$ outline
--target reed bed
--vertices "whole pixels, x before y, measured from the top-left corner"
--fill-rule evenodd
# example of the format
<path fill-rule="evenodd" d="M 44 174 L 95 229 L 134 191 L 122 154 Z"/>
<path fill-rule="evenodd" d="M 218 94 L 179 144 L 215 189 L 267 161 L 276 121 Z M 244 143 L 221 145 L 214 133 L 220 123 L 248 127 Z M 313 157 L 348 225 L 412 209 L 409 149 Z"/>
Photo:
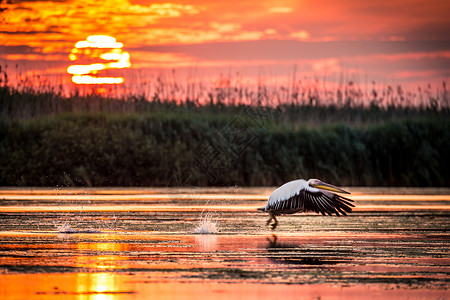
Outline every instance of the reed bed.
<path fill-rule="evenodd" d="M 194 97 L 161 98 L 167 91 L 155 94 L 150 98 L 143 94 L 112 97 L 106 95 L 74 93 L 69 95 L 50 89 L 42 89 L 10 87 L 4 78 L 0 90 L 0 186 L 227 186 L 232 185 L 249 186 L 276 185 L 295 178 L 318 178 L 340 185 L 377 186 L 450 186 L 450 163 L 448 153 L 450 146 L 450 124 L 448 98 L 445 81 L 437 93 L 424 93 L 428 98 L 419 105 L 408 105 L 407 95 L 399 89 L 389 97 L 357 92 L 358 88 L 352 83 L 353 92 L 344 89 L 325 99 L 312 88 L 296 95 L 292 86 L 288 92 L 260 85 L 256 90 L 225 86 L 214 87 L 208 94 L 209 101 L 202 101 Z"/>
<path fill-rule="evenodd" d="M 329 100 L 326 104 L 318 104 L 313 101 L 309 101 L 302 104 L 282 103 L 275 106 L 271 105 L 263 105 L 255 98 L 247 104 L 242 103 L 234 104 L 225 104 L 215 101 L 207 102 L 203 104 L 196 100 L 186 99 L 182 101 L 170 99 L 162 99 L 156 94 L 150 100 L 143 95 L 132 95 L 114 98 L 93 93 L 85 95 L 75 94 L 68 96 L 64 96 L 60 93 L 49 91 L 37 91 L 33 89 L 19 90 L 3 85 L 0 89 L 0 118 L 4 120 L 27 120 L 69 113 L 99 113 L 126 114 L 165 113 L 170 112 L 186 114 L 217 114 L 234 115 L 243 111 L 248 107 L 257 107 L 270 115 L 272 121 L 292 125 L 321 126 L 325 124 L 331 124 L 343 122 L 350 125 L 363 126 L 363 125 L 407 118 L 429 118 L 446 119 L 450 112 L 450 108 L 444 104 L 446 97 L 441 97 L 439 102 L 433 102 L 434 97 L 429 101 L 430 105 L 411 106 L 395 105 L 384 106 L 373 103 L 369 104 L 352 104 L 340 105 Z"/>
<path fill-rule="evenodd" d="M 333 83 L 326 78 L 297 78 L 296 73 L 286 82 L 279 82 L 273 78 L 258 77 L 255 82 L 245 81 L 239 73 L 226 77 L 222 74 L 217 78 L 210 80 L 209 85 L 198 79 L 176 77 L 176 73 L 153 75 L 147 80 L 135 76 L 129 85 L 105 86 L 83 86 L 64 83 L 62 78 L 48 78 L 38 74 L 22 75 L 17 69 L 13 81 L 9 78 L 5 67 L 0 68 L 0 118 L 8 120 L 37 118 L 64 113 L 139 113 L 168 111 L 226 113 L 234 114 L 246 106 L 261 107 L 272 110 L 288 123 L 332 123 L 341 121 L 354 123 L 374 122 L 405 117 L 434 116 L 450 113 L 449 93 L 446 80 L 437 86 L 427 85 L 408 90 L 399 85 L 381 85 L 374 82 L 362 84 L 358 83 L 358 78 L 335 78 Z"/>
<path fill-rule="evenodd" d="M 114 115 L 102 113 L 60 115 L 21 122 L 0 122 L 0 186 L 109 186 L 234 185 L 247 186 L 276 185 L 291 179 L 316 177 L 341 185 L 376 186 L 448 186 L 450 181 L 448 148 L 450 150 L 450 122 L 432 119 L 391 121 L 359 128 L 341 123 L 314 128 L 276 125 L 266 119 L 264 123 L 255 123 L 254 119 L 244 115 L 235 117 L 171 113 Z"/>

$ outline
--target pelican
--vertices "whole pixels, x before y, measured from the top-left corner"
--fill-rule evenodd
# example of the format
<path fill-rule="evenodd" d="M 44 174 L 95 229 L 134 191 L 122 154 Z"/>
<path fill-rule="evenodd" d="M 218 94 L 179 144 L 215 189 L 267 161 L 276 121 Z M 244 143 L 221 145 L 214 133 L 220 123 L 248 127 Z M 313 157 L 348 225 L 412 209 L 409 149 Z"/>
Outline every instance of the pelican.
<path fill-rule="evenodd" d="M 266 205 L 257 209 L 264 212 L 268 212 L 270 217 L 266 225 L 269 225 L 273 219 L 272 230 L 277 227 L 278 223 L 276 216 L 284 214 L 293 214 L 299 212 L 315 212 L 324 215 L 346 215 L 346 212 L 351 212 L 354 205 L 350 203 L 352 200 L 336 194 L 335 193 L 351 194 L 342 189 L 327 183 L 325 183 L 317 179 L 309 179 L 308 181 L 300 179 L 288 182 L 276 189 L 270 196 Z"/>

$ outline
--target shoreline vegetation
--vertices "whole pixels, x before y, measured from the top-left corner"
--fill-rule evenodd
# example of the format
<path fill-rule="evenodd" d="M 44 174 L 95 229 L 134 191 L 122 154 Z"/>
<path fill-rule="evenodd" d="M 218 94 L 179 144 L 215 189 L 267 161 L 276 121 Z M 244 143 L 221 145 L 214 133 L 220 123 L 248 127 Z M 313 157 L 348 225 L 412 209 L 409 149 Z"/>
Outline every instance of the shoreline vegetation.
<path fill-rule="evenodd" d="M 65 96 L 50 90 L 19 89 L 8 86 L 5 80 L 0 88 L 0 186 L 273 186 L 297 178 L 317 178 L 342 186 L 397 186 L 446 187 L 450 185 L 450 112 L 445 81 L 439 93 L 427 94 L 428 100 L 417 106 L 408 105 L 408 99 L 402 99 L 400 90 L 388 101 L 374 94 L 364 102 L 364 95 L 341 92 L 344 98 L 324 101 L 311 94 L 301 101 L 267 105 L 259 89 L 252 94 L 252 106 L 231 100 L 227 90 L 215 90 L 208 101 L 202 104 L 187 97 L 181 101 L 155 95 L 151 98 L 133 95 L 115 98 L 94 94 Z M 239 97 L 238 91 L 234 91 L 233 97 Z"/>

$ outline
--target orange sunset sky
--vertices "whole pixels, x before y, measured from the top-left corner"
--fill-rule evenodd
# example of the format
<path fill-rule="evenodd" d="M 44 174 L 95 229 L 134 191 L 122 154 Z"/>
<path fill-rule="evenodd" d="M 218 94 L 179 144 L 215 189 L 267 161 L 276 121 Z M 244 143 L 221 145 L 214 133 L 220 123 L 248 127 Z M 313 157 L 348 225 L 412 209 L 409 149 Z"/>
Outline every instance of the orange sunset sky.
<path fill-rule="evenodd" d="M 8 70 L 20 69 L 26 71 L 63 74 L 70 63 L 68 55 L 76 42 L 83 40 L 90 35 L 100 34 L 114 36 L 131 55 L 132 70 L 142 72 L 171 70 L 191 70 L 217 77 L 221 72 L 239 72 L 247 76 L 255 76 L 263 72 L 276 76 L 291 76 L 294 68 L 299 75 L 310 76 L 339 76 L 343 74 L 357 74 L 361 78 L 389 83 L 416 83 L 441 82 L 448 79 L 450 72 L 450 0 L 388 0 L 372 1 L 350 0 L 330 1 L 322 0 L 278 1 L 256 0 L 221 1 L 190 0 L 163 2 L 136 0 L 70 0 L 34 1 L 2 0 L 0 18 L 0 65 L 8 64 Z"/>

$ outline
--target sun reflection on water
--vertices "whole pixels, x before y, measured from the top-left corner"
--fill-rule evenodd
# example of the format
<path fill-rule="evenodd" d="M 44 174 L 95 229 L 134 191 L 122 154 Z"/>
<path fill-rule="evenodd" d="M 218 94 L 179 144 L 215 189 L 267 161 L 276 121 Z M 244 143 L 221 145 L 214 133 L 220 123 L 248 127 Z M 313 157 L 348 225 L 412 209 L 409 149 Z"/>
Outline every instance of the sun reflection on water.
<path fill-rule="evenodd" d="M 67 69 L 67 73 L 72 74 L 72 82 L 76 84 L 120 84 L 124 82 L 124 78 L 120 76 L 106 76 L 105 72 L 109 70 L 128 68 L 131 67 L 130 58 L 130 54 L 127 52 L 122 50 L 123 43 L 117 42 L 114 37 L 103 35 L 93 35 L 88 37 L 85 41 L 81 41 L 77 42 L 69 55 L 69 60 L 81 63 L 79 64 L 70 65 Z"/>
<path fill-rule="evenodd" d="M 115 283 L 115 274 L 111 273 L 97 273 L 93 274 L 85 273 L 78 273 L 77 276 L 77 294 L 79 295 L 79 299 L 93 299 L 100 300 L 113 299 L 117 297 L 114 293 L 117 287 Z"/>

